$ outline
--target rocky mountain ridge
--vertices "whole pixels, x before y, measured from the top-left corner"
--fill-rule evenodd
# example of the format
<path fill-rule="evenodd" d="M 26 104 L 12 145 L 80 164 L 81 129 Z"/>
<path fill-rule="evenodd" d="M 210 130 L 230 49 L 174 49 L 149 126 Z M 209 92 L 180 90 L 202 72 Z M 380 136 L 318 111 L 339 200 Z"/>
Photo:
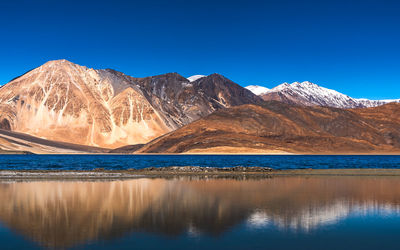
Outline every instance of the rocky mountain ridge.
<path fill-rule="evenodd" d="M 17 78 L 0 88 L 0 129 L 10 130 L 28 134 L 46 139 L 92 146 L 106 147 L 111 148 L 131 144 L 145 143 L 159 136 L 174 130 L 221 108 L 250 103 L 261 103 L 262 99 L 221 75 L 215 74 L 200 78 L 192 82 L 176 73 L 170 73 L 162 75 L 142 78 L 134 78 L 112 69 L 100 70 L 91 69 L 63 60 L 49 62 Z"/>
<path fill-rule="evenodd" d="M 334 90 L 322 87 L 316 84 L 307 81 L 303 82 L 283 83 L 271 89 L 267 89 L 261 86 L 251 85 L 246 87 L 255 94 L 260 96 L 267 101 L 272 100 L 281 101 L 290 104 L 298 104 L 308 106 L 320 106 L 340 108 L 359 108 L 374 107 L 386 104 L 392 102 L 400 102 L 400 99 L 388 100 L 374 100 L 353 98 Z"/>
<path fill-rule="evenodd" d="M 199 153 L 210 152 L 241 153 L 245 152 L 260 153 L 282 153 L 387 152 L 398 152 L 400 148 L 399 120 L 398 116 L 399 104 L 386 104 L 395 100 L 375 101 L 353 98 L 308 82 L 284 83 L 270 90 L 251 86 L 246 89 L 219 74 L 201 75 L 186 78 L 174 72 L 155 76 L 136 78 L 111 69 L 97 70 L 78 65 L 65 60 L 51 61 L 16 78 L 0 88 L 0 149 L 9 151 L 54 152 L 60 149 L 64 152 L 107 152 L 111 148 L 116 153 L 134 152 L 147 153 Z M 256 96 L 252 91 L 261 94 Z"/>

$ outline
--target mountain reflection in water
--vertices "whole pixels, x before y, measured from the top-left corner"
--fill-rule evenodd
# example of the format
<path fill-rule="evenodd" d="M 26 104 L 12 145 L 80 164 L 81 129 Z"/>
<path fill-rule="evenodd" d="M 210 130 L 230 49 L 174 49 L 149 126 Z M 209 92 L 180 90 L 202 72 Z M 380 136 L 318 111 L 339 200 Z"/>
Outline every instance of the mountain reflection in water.
<path fill-rule="evenodd" d="M 344 219 L 352 213 L 366 214 L 371 212 L 388 213 L 400 213 L 400 179 L 392 177 L 276 177 L 276 178 L 239 180 L 229 179 L 143 179 L 102 182 L 66 181 L 0 182 L 0 222 L 10 229 L 42 246 L 51 247 L 69 247 L 100 240 L 117 239 L 130 233 L 139 232 L 168 236 L 177 236 L 183 234 L 191 234 L 195 236 L 207 235 L 217 237 L 239 224 L 255 230 L 262 227 L 275 226 L 276 230 L 308 232 Z"/>

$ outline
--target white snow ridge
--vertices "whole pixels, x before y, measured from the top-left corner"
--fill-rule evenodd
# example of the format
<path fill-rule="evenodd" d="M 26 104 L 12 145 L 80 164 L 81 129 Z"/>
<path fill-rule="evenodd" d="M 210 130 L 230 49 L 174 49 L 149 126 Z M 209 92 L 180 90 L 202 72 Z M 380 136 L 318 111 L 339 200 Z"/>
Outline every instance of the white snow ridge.
<path fill-rule="evenodd" d="M 294 82 L 290 84 L 286 83 L 281 84 L 271 89 L 262 92 L 258 90 L 258 87 L 262 88 L 263 87 L 253 85 L 246 87 L 254 93 L 258 95 L 266 95 L 276 93 L 278 93 L 282 96 L 297 103 L 309 106 L 314 105 L 341 108 L 355 108 L 374 107 L 393 102 L 400 102 L 400 99 L 386 100 L 380 100 L 358 99 L 351 97 L 334 90 L 322 87 L 310 82 L 306 81 L 304 82 Z"/>
<path fill-rule="evenodd" d="M 190 82 L 191 82 L 195 81 L 201 78 L 206 77 L 205 75 L 194 75 L 187 78 Z"/>
<path fill-rule="evenodd" d="M 256 85 L 250 85 L 246 87 L 244 87 L 254 93 L 256 95 L 261 95 L 266 93 L 270 90 L 268 88 Z"/>

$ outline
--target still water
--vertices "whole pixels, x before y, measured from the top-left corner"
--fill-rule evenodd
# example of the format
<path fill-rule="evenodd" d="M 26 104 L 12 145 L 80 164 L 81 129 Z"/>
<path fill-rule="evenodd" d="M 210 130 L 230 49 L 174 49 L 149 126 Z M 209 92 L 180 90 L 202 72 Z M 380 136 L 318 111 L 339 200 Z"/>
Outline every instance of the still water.
<path fill-rule="evenodd" d="M 44 248 L 81 249 L 152 249 L 156 248 L 169 249 L 399 249 L 398 240 L 400 233 L 400 177 L 335 177 L 278 177 L 259 179 L 217 179 L 191 178 L 153 179 L 145 178 L 128 180 L 100 181 L 38 181 L 26 182 L 0 181 L 0 249 L 40 249 Z"/>
<path fill-rule="evenodd" d="M 188 166 L 217 167 L 253 166 L 268 167 L 276 169 L 320 168 L 324 169 L 331 168 L 400 168 L 400 155 L 387 156 L 383 155 L 276 155 L 0 155 L 0 169 L 7 169 L 66 170 L 90 170 L 96 168 L 119 170 L 134 168 L 139 169 L 147 167 Z"/>

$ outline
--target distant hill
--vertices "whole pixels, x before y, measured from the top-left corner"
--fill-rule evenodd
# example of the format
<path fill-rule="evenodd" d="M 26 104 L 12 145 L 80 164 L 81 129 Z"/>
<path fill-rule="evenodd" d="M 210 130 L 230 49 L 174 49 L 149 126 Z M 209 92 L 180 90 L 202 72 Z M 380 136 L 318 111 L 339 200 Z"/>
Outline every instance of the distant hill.
<path fill-rule="evenodd" d="M 355 109 L 342 109 L 322 107 L 310 107 L 290 105 L 281 102 L 271 101 L 262 106 L 252 105 L 244 105 L 217 111 L 210 115 L 175 131 L 152 141 L 135 152 L 144 153 L 345 153 L 365 153 L 400 152 L 400 104 L 394 103 L 373 108 Z"/>

